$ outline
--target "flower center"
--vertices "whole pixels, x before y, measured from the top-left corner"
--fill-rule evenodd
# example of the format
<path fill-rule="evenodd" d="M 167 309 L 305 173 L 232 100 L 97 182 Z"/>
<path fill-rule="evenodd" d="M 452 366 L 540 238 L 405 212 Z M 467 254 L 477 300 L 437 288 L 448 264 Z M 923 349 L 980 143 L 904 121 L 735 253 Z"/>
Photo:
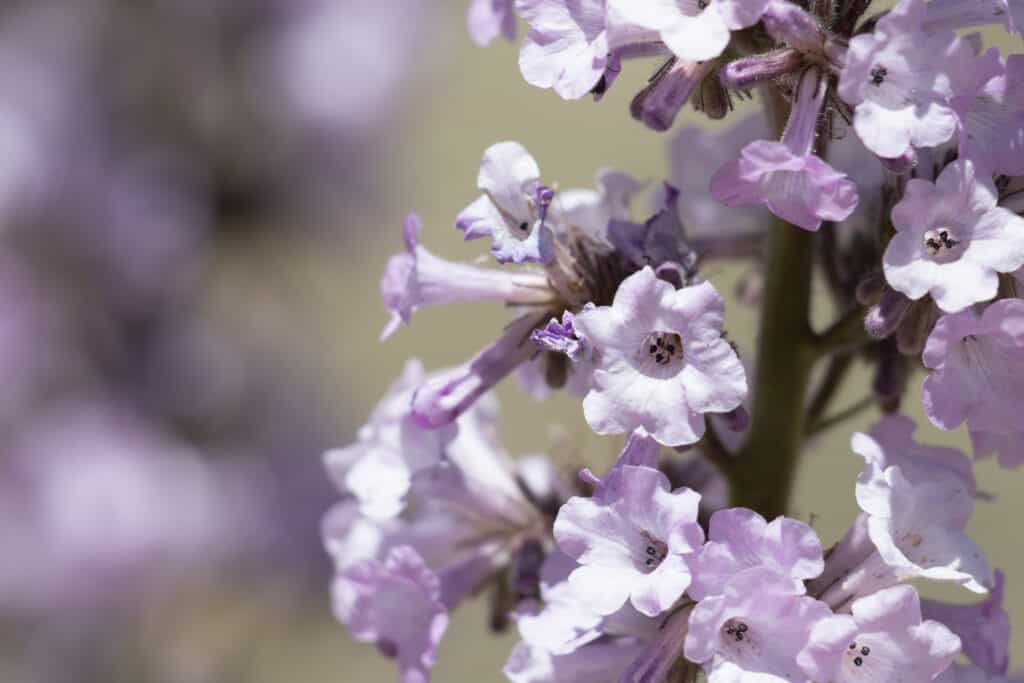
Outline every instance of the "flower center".
<path fill-rule="evenodd" d="M 640 533 L 644 540 L 644 549 L 643 566 L 649 572 L 653 572 L 661 564 L 668 554 L 668 549 L 667 544 L 655 538 L 648 531 L 644 531 Z"/>
<path fill-rule="evenodd" d="M 681 339 L 678 334 L 666 332 L 653 332 L 645 338 L 643 345 L 643 352 L 659 366 L 667 366 L 675 360 L 683 360 L 683 347 Z"/>
<path fill-rule="evenodd" d="M 888 69 L 881 65 L 877 65 L 870 71 L 871 79 L 871 83 L 875 86 L 881 86 L 885 81 L 888 75 Z"/>
<path fill-rule="evenodd" d="M 939 227 L 927 231 L 924 235 L 924 245 L 926 253 L 935 260 L 942 261 L 951 260 L 954 256 L 955 248 L 960 244 L 960 240 L 956 239 L 955 233 L 950 228 L 944 227 Z"/>
<path fill-rule="evenodd" d="M 870 647 L 863 645 L 858 646 L 857 642 L 853 642 L 848 646 L 847 656 L 852 662 L 855 667 L 862 667 L 871 653 Z"/>
<path fill-rule="evenodd" d="M 726 640 L 735 643 L 742 643 L 749 640 L 749 626 L 744 622 L 737 619 L 730 619 L 722 626 L 722 632 Z"/>

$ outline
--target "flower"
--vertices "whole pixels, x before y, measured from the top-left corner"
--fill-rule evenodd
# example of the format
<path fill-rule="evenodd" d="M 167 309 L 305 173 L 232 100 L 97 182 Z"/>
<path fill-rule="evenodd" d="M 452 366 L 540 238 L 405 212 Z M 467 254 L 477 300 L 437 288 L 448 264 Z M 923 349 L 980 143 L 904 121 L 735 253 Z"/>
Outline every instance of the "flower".
<path fill-rule="evenodd" d="M 436 373 L 422 383 L 415 392 L 412 404 L 412 418 L 423 429 L 440 429 L 453 422 L 502 379 L 538 352 L 531 340 L 531 333 L 540 326 L 545 316 L 526 314 L 512 322 L 500 337 L 482 350 L 470 360 L 456 367 Z"/>
<path fill-rule="evenodd" d="M 691 564 L 694 575 L 688 593 L 695 601 L 724 593 L 729 582 L 742 572 L 758 568 L 771 568 L 780 578 L 791 580 L 791 592 L 796 595 L 805 593 L 804 581 L 819 576 L 824 566 L 821 544 L 815 532 L 808 526 L 796 520 L 780 517 L 769 523 L 756 512 L 743 508 L 732 508 L 715 512 L 711 518 L 707 543 L 700 550 Z"/>
<path fill-rule="evenodd" d="M 574 326 L 594 349 L 596 367 L 592 388 L 582 403 L 587 423 L 600 434 L 621 433 L 643 426 L 658 442 L 673 446 L 697 442 L 705 431 L 704 413 L 727 412 L 739 406 L 747 391 L 745 372 L 733 348 L 721 337 L 725 303 L 710 283 L 703 283 L 678 290 L 656 277 L 653 269 L 648 266 L 628 277 L 617 290 L 612 306 L 601 306 L 576 316 Z"/>
<path fill-rule="evenodd" d="M 995 174 L 1024 175 L 1024 80 L 1024 55 L 1010 55 L 1004 65 L 997 49 L 992 48 L 981 59 L 958 62 L 953 72 L 955 97 L 950 101 L 959 119 L 958 129 L 959 158 L 973 160 L 977 166 Z"/>
<path fill-rule="evenodd" d="M 715 255 L 720 252 L 730 254 L 734 249 L 746 254 L 758 246 L 764 233 L 767 214 L 760 205 L 725 206 L 709 195 L 708 190 L 712 176 L 725 162 L 734 160 L 750 140 L 769 137 L 771 132 L 764 116 L 755 112 L 738 119 L 728 127 L 717 131 L 711 131 L 702 126 L 684 126 L 669 146 L 671 184 L 678 189 L 677 209 L 682 222 L 701 254 Z M 694 158 L 702 159 L 702 163 L 693 163 Z"/>
<path fill-rule="evenodd" d="M 604 0 L 519 0 L 517 7 L 522 17 L 531 27 L 522 45 L 519 60 L 520 68 L 526 81 L 532 85 L 543 88 L 552 88 L 564 99 L 579 99 L 594 90 L 609 71 L 618 72 L 618 61 L 610 55 Z"/>
<path fill-rule="evenodd" d="M 1008 614 L 1003 605 L 1005 578 L 998 570 L 995 574 L 995 585 L 986 600 L 972 605 L 961 605 L 929 600 L 922 601 L 921 608 L 924 616 L 942 623 L 948 627 L 961 639 L 963 654 L 974 664 L 991 676 L 1005 676 L 1009 666 L 1009 651 L 1010 627 Z"/>
<path fill-rule="evenodd" d="M 1006 299 L 991 304 L 980 315 L 972 309 L 941 317 L 927 340 L 922 358 L 925 366 L 932 370 L 922 384 L 922 398 L 926 415 L 937 426 L 943 429 L 953 429 L 966 421 L 978 456 L 983 457 L 997 451 L 1002 465 L 1013 468 L 1024 461 L 1024 451 L 1021 447 L 1020 405 L 1024 405 L 1024 390 L 1018 380 L 1024 370 L 1024 300 Z"/>
<path fill-rule="evenodd" d="M 494 577 L 499 568 L 509 566 L 526 544 L 544 537 L 544 521 L 538 503 L 557 507 L 563 498 L 555 478 L 548 475 L 534 458 L 519 460 L 522 474 L 518 473 L 496 437 L 497 403 L 490 397 L 482 398 L 456 422 L 454 435 L 444 443 L 442 456 L 412 473 L 398 515 L 370 517 L 353 506 L 351 499 L 344 499 L 324 517 L 324 541 L 340 575 L 357 559 L 381 559 L 393 546 L 410 545 L 437 575 L 441 586 L 441 601 L 451 608 L 470 592 Z M 336 611 L 341 615 L 349 614 L 349 599 L 335 594 Z M 390 496 L 390 490 L 385 489 L 381 496 Z M 345 491 L 347 480 L 339 482 Z"/>
<path fill-rule="evenodd" d="M 671 128 L 677 115 L 706 78 L 714 72 L 715 61 L 702 62 L 678 59 L 668 63 L 652 77 L 648 85 L 635 96 L 630 107 L 633 118 L 642 122 L 649 128 L 656 131 L 666 131 Z"/>
<path fill-rule="evenodd" d="M 368 516 L 383 520 L 401 513 L 414 473 L 440 461 L 448 444 L 455 435 L 456 428 L 438 431 L 428 431 L 417 426 L 411 417 L 410 406 L 415 389 L 423 382 L 426 376 L 420 361 L 412 359 L 407 362 L 400 378 L 393 383 L 374 410 L 367 424 L 360 428 L 356 442 L 343 448 L 330 450 L 324 454 L 324 465 L 339 488 L 354 495 L 359 502 L 361 511 Z"/>
<path fill-rule="evenodd" d="M 920 0 L 900 0 L 892 10 L 880 19 L 872 32 L 856 36 L 851 40 L 838 87 L 838 94 L 854 108 L 854 129 L 867 147 L 881 158 L 898 158 L 912 147 L 932 147 L 949 140 L 956 128 L 956 116 L 948 101 L 952 94 L 948 70 L 957 60 L 974 59 L 971 44 L 949 32 L 928 33 L 922 28 L 928 6 Z"/>
<path fill-rule="evenodd" d="M 503 672 L 512 683 L 617 683 L 628 666 L 643 650 L 644 642 L 629 638 L 604 638 L 583 646 L 570 653 L 558 655 L 539 647 L 523 642 L 517 644 L 504 667 Z"/>
<path fill-rule="evenodd" d="M 545 226 L 547 208 L 553 197 L 552 190 L 539 185 L 540 172 L 536 162 L 523 146 L 515 142 L 499 142 L 485 150 L 478 175 L 478 187 L 484 194 L 463 210 L 456 219 L 456 228 L 463 231 L 467 240 L 488 236 L 492 241 L 492 253 L 499 262 L 521 263 L 525 261 L 544 261 L 545 241 L 551 238 L 550 230 Z"/>
<path fill-rule="evenodd" d="M 392 317 L 380 335 L 383 340 L 392 335 L 402 323 L 408 324 L 416 311 L 426 307 L 460 302 L 489 300 L 503 302 L 509 305 L 538 306 L 552 303 L 556 298 L 543 274 L 530 272 L 510 272 L 448 261 L 438 257 L 423 246 L 418 239 L 422 224 L 417 214 L 411 214 L 405 218 L 403 230 L 407 250 L 394 255 L 389 259 L 381 280 L 381 298 Z"/>
<path fill-rule="evenodd" d="M 711 194 L 719 201 L 729 206 L 762 205 L 781 218 L 806 230 L 817 231 L 823 220 L 842 221 L 852 214 L 858 203 L 857 186 L 840 172 L 812 153 L 818 117 L 828 90 L 828 81 L 817 72 L 810 69 L 802 75 L 797 96 L 781 142 L 756 140 L 744 147 L 738 160 L 724 164 L 711 180 Z"/>
<path fill-rule="evenodd" d="M 510 40 L 514 39 L 516 35 L 516 16 L 514 12 L 514 0 L 471 0 L 467 13 L 467 27 L 471 38 L 478 46 L 485 47 L 500 35 Z"/>
<path fill-rule="evenodd" d="M 974 592 L 984 593 L 993 582 L 992 571 L 982 551 L 964 531 L 973 509 L 974 481 L 938 462 L 934 467 L 909 467 L 887 464 L 889 448 L 898 448 L 901 444 L 882 442 L 866 434 L 858 433 L 852 439 L 852 449 L 865 459 L 865 468 L 856 484 L 857 503 L 867 515 L 868 534 L 881 559 L 897 580 L 920 577 L 957 583 Z"/>
<path fill-rule="evenodd" d="M 669 609 L 690 584 L 690 573 L 685 558 L 703 543 L 703 532 L 697 522 L 699 495 L 687 488 L 671 492 L 668 479 L 656 469 L 639 466 L 623 466 L 617 486 L 600 499 L 573 497 L 560 510 L 554 524 L 554 536 L 561 550 L 582 565 L 569 574 L 569 583 L 587 605 L 599 614 L 610 614 L 620 609 L 627 600 L 643 615 L 655 616 Z"/>
<path fill-rule="evenodd" d="M 384 561 L 366 560 L 349 567 L 337 580 L 352 597 L 353 607 L 349 615 L 348 625 L 354 638 L 363 642 L 374 643 L 383 654 L 399 661 L 402 683 L 421 683 L 429 680 L 428 670 L 435 664 L 437 647 L 448 626 L 448 614 L 440 599 L 440 580 L 426 565 L 415 550 L 407 546 L 398 546 L 390 550 Z"/>
<path fill-rule="evenodd" d="M 960 639 L 938 621 L 923 620 L 920 601 L 916 590 L 910 586 L 895 586 L 853 601 L 850 615 L 834 615 L 816 624 L 812 630 L 808 648 L 800 654 L 799 660 L 815 679 L 844 683 L 855 683 L 859 681 L 904 681 L 908 683 L 928 683 L 949 666 L 960 651 Z"/>
<path fill-rule="evenodd" d="M 770 0 L 609 0 L 609 5 L 625 19 L 639 26 L 658 32 L 665 44 L 681 59 L 696 61 L 709 60 L 722 54 L 730 40 L 731 31 L 748 27 L 757 23 Z"/>
<path fill-rule="evenodd" d="M 1024 3 L 1019 0 L 933 0 L 927 4 L 927 16 L 925 25 L 929 31 L 953 30 L 982 25 L 1001 23 L 1008 32 L 1019 33 L 1024 29 Z"/>
<path fill-rule="evenodd" d="M 997 205 L 998 195 L 992 180 L 971 161 L 962 159 L 947 166 L 934 183 L 918 179 L 908 181 L 903 199 L 893 208 L 892 218 L 897 234 L 890 240 L 883 257 L 884 277 L 893 288 L 915 301 L 929 293 L 939 308 L 948 313 L 955 313 L 975 303 L 991 299 L 997 294 L 999 273 L 1009 273 L 1024 265 L 1024 219 Z"/>
<path fill-rule="evenodd" d="M 710 683 L 744 680 L 748 677 L 767 683 L 807 682 L 810 678 L 798 662 L 798 655 L 807 646 L 813 627 L 833 614 L 827 605 L 813 598 L 793 594 L 791 581 L 768 568 L 760 568 L 738 575 L 726 585 L 724 593 L 701 600 L 693 609 L 684 646 L 685 658 L 705 665 Z"/>
<path fill-rule="evenodd" d="M 623 484 L 623 480 L 625 468 L 631 466 L 641 466 L 653 469 L 657 468 L 660 449 L 660 444 L 647 433 L 641 426 L 630 434 L 624 447 L 615 463 L 603 477 L 598 478 L 588 469 L 583 469 L 580 473 L 580 479 L 593 486 L 592 500 L 601 503 L 608 502 L 619 495 L 619 490 Z"/>

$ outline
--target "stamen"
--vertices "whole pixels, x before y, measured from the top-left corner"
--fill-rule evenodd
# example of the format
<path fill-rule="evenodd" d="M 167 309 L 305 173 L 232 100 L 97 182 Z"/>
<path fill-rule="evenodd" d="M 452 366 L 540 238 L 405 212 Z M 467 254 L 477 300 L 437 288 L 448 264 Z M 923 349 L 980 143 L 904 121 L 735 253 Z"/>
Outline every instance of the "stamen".
<path fill-rule="evenodd" d="M 668 555 L 668 548 L 665 543 L 655 538 L 648 531 L 644 531 L 640 533 L 647 542 L 644 552 L 645 553 L 644 566 L 648 568 L 652 571 L 658 567 Z"/>
<path fill-rule="evenodd" d="M 725 623 L 724 634 L 738 643 L 742 642 L 748 638 L 749 627 L 746 623 L 731 619 Z"/>
<path fill-rule="evenodd" d="M 870 72 L 872 79 L 871 81 L 873 85 L 878 86 L 882 85 L 888 75 L 888 70 L 883 66 L 877 65 Z"/>
<path fill-rule="evenodd" d="M 929 256 L 936 257 L 949 256 L 953 250 L 961 242 L 956 239 L 951 229 L 943 227 L 930 230 L 925 233 L 924 238 L 924 242 L 925 248 Z"/>
<path fill-rule="evenodd" d="M 644 339 L 644 348 L 646 348 L 647 355 L 651 357 L 658 366 L 667 366 L 674 360 L 681 360 L 683 356 L 683 348 L 682 341 L 678 334 L 663 332 L 653 332 Z"/>
<path fill-rule="evenodd" d="M 858 654 L 858 646 L 856 642 L 852 642 L 849 646 L 849 654 L 852 655 L 852 661 L 855 667 L 861 667 L 865 662 L 865 658 L 869 656 L 871 652 L 870 646 L 861 646 Z"/>

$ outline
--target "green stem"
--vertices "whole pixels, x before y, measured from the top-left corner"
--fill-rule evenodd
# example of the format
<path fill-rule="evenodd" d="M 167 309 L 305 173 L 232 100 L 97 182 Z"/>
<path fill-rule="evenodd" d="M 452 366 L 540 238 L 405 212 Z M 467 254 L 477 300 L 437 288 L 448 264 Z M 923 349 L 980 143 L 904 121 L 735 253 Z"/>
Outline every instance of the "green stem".
<path fill-rule="evenodd" d="M 812 264 L 812 234 L 777 219 L 769 231 L 765 286 L 758 340 L 757 366 L 752 387 L 754 401 L 751 425 L 747 440 L 735 459 L 735 467 L 731 468 L 732 505 L 752 508 L 769 519 L 787 512 L 804 435 L 805 403 L 811 368 L 815 359 L 814 338 L 809 325 L 809 313 Z"/>

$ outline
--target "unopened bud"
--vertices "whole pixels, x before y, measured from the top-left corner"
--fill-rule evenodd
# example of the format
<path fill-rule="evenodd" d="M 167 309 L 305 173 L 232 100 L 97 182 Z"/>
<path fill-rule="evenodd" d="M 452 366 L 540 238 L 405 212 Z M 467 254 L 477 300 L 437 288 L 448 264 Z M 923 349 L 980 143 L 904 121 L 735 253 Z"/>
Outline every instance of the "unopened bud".
<path fill-rule="evenodd" d="M 768 33 L 778 40 L 804 52 L 821 52 L 825 43 L 826 35 L 818 20 L 808 12 L 793 3 L 787 2 L 771 2 L 762 16 L 763 24 Z"/>
<path fill-rule="evenodd" d="M 730 411 L 721 415 L 723 422 L 727 429 L 733 432 L 739 433 L 747 430 L 750 423 L 750 416 L 749 411 L 742 405 Z"/>
<path fill-rule="evenodd" d="M 718 77 L 705 77 L 701 83 L 699 92 L 694 102 L 695 109 L 702 112 L 709 118 L 713 120 L 722 120 L 732 108 L 731 100 L 728 92 Z"/>
<path fill-rule="evenodd" d="M 901 354 L 919 356 L 922 352 L 926 342 L 938 318 L 938 310 L 932 301 L 926 298 L 917 302 L 905 317 L 896 335 L 897 346 Z"/>
<path fill-rule="evenodd" d="M 886 283 L 882 271 L 874 271 L 863 277 L 857 285 L 855 293 L 856 298 L 859 303 L 864 306 L 871 306 L 877 303 L 886 287 Z"/>
<path fill-rule="evenodd" d="M 724 87 L 735 90 L 746 90 L 760 83 L 778 78 L 798 71 L 803 66 L 803 59 L 800 53 L 795 49 L 787 48 L 749 57 L 734 60 L 723 67 L 720 73 L 720 80 Z"/>
<path fill-rule="evenodd" d="M 663 131 L 670 129 L 676 116 L 712 68 L 712 62 L 692 62 L 673 59 L 666 63 L 652 78 L 647 86 L 635 96 L 630 106 L 630 111 L 632 116 L 654 130 Z"/>
<path fill-rule="evenodd" d="M 877 305 L 871 307 L 866 315 L 864 323 L 868 333 L 875 339 L 884 339 L 895 333 L 911 306 L 911 300 L 904 295 L 890 288 L 886 288 L 883 292 Z"/>

